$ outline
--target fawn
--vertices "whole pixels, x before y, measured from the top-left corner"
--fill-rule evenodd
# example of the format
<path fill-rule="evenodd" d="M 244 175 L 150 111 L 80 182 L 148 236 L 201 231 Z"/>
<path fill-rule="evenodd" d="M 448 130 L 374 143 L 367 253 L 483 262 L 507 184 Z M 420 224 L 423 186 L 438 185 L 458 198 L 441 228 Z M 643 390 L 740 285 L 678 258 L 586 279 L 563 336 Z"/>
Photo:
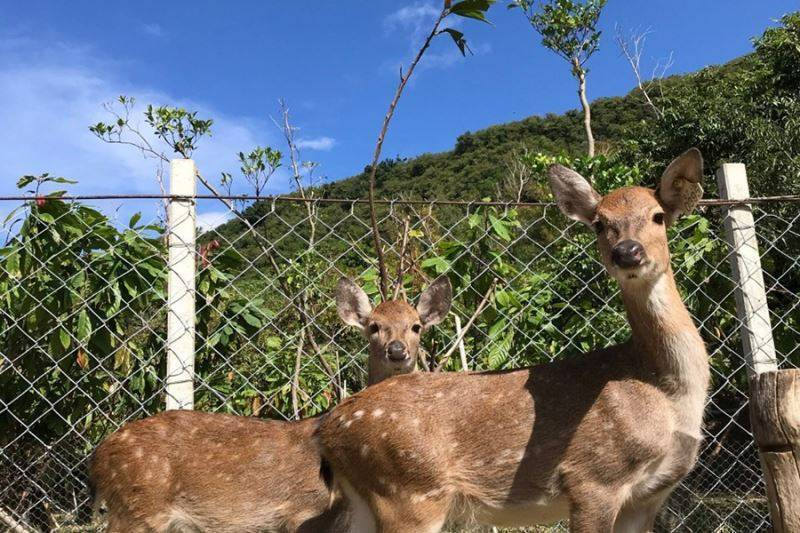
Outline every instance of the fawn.
<path fill-rule="evenodd" d="M 350 531 L 436 532 L 449 522 L 473 522 L 502 526 L 526 526 L 569 518 L 571 532 L 640 532 L 652 529 L 657 511 L 680 480 L 693 468 L 698 452 L 710 373 L 705 346 L 677 290 L 670 264 L 666 228 L 682 214 L 692 211 L 701 196 L 702 155 L 693 148 L 674 160 L 664 172 L 657 190 L 629 186 L 602 196 L 578 173 L 558 165 L 549 168 L 550 187 L 562 212 L 594 229 L 605 269 L 619 284 L 632 335 L 627 342 L 570 358 L 515 371 L 398 376 L 353 396 L 322 417 L 317 436 L 324 458 L 331 465 L 335 490 L 345 494 L 354 512 Z"/>
<path fill-rule="evenodd" d="M 90 482 L 96 507 L 104 505 L 107 511 L 107 531 L 112 532 L 157 531 L 211 531 L 220 532 L 305 531 L 309 532 L 346 530 L 350 514 L 346 501 L 334 500 L 323 479 L 325 473 L 312 435 L 317 423 L 315 418 L 289 422 L 192 411 L 170 411 L 129 423 L 101 443 L 90 460 Z M 452 293 L 449 279 L 442 277 L 433 282 L 421 296 L 416 308 L 401 300 L 384 301 L 373 309 L 365 292 L 350 280 L 343 278 L 338 284 L 336 300 L 338 313 L 345 323 L 361 327 L 369 340 L 369 385 L 393 375 L 415 370 L 420 337 L 423 330 L 443 320 L 450 308 Z"/>

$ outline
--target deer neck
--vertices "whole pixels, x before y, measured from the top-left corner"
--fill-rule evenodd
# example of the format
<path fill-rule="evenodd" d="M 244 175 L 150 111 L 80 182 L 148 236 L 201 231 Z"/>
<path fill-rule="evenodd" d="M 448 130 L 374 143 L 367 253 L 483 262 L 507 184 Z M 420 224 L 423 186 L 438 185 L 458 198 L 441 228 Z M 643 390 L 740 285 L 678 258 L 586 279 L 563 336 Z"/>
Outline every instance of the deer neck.
<path fill-rule="evenodd" d="M 368 369 L 368 381 L 367 385 L 371 386 L 376 384 L 391 376 L 392 374 L 384 369 L 378 367 L 378 365 L 373 365 L 371 364 Z"/>
<path fill-rule="evenodd" d="M 657 385 L 670 394 L 679 396 L 692 395 L 705 398 L 709 379 L 709 365 L 704 343 L 677 289 L 671 268 L 653 281 L 630 281 L 622 284 L 621 291 L 632 333 L 630 344 L 634 355 L 639 361 L 644 371 L 653 378 Z"/>

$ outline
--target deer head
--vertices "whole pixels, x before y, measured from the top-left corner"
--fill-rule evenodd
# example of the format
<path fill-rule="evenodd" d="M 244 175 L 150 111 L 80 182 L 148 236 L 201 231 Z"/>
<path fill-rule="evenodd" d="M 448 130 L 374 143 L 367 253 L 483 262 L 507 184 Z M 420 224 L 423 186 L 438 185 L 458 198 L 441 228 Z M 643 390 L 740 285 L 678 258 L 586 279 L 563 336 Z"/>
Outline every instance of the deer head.
<path fill-rule="evenodd" d="M 369 341 L 369 383 L 373 384 L 393 375 L 411 372 L 417 365 L 420 337 L 425 330 L 443 320 L 449 311 L 452 299 L 452 288 L 447 276 L 440 276 L 422 293 L 415 308 L 404 300 L 387 300 L 373 308 L 366 293 L 352 281 L 343 277 L 339 282 L 336 295 L 337 310 L 341 319 L 348 325 L 360 327 Z"/>
<path fill-rule="evenodd" d="M 666 229 L 682 214 L 691 212 L 702 195 L 701 181 L 702 177 L 703 161 L 699 150 L 693 147 L 671 162 L 663 174 L 657 189 L 653 190 L 642 187 L 626 187 L 602 196 L 581 176 L 574 171 L 559 165 L 552 166 L 549 173 L 550 185 L 559 208 L 566 216 L 582 222 L 593 229 L 597 235 L 601 259 L 607 271 L 623 284 L 635 281 L 653 281 L 669 270 L 669 251 L 667 243 Z"/>

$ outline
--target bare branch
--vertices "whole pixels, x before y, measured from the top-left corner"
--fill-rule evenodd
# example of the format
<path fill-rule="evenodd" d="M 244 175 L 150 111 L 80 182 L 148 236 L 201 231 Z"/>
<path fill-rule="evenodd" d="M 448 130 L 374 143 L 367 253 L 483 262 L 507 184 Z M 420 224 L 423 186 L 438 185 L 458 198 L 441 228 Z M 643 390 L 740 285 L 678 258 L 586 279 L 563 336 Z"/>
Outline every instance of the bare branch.
<path fill-rule="evenodd" d="M 651 79 L 647 81 L 643 80 L 641 72 L 641 59 L 644 49 L 647 37 L 652 32 L 649 30 L 641 31 L 631 30 L 628 36 L 624 35 L 620 26 L 615 25 L 615 39 L 622 53 L 625 57 L 630 65 L 636 79 L 637 85 L 644 97 L 647 105 L 658 119 L 663 116 L 662 112 L 654 102 L 649 93 L 649 88 L 654 80 L 660 80 L 666 71 L 672 63 L 671 54 L 668 63 L 659 75 L 658 70 L 660 62 L 656 64 L 652 74 Z"/>
<path fill-rule="evenodd" d="M 407 250 L 410 227 L 410 221 L 409 217 L 405 217 L 402 232 L 397 274 L 395 284 L 395 288 L 393 296 L 393 299 L 398 299 L 403 288 L 403 278 L 405 274 L 405 261 Z"/>
<path fill-rule="evenodd" d="M 489 300 L 498 282 L 498 281 L 495 277 L 474 312 L 464 327 L 457 336 L 455 340 L 449 349 L 442 357 L 436 366 L 433 372 L 440 372 L 447 362 L 450 357 L 459 346 L 461 342 L 478 317 L 489 302 Z"/>

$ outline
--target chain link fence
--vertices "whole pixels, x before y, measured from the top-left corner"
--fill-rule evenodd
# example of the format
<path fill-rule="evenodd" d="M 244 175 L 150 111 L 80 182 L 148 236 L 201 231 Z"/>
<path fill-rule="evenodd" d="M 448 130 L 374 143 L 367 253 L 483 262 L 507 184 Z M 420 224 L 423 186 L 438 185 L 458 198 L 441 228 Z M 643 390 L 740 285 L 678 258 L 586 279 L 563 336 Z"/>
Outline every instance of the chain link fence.
<path fill-rule="evenodd" d="M 86 488 L 85 460 L 96 445 L 123 423 L 164 410 L 168 305 L 168 233 L 159 201 L 132 198 L 118 201 L 43 197 L 33 201 L 0 201 L 0 210 L 11 213 L 0 236 L 0 406 L 0 523 L 32 530 L 89 531 L 94 529 Z M 196 200 L 201 227 L 192 250 L 195 267 L 195 409 L 285 419 L 317 415 L 366 384 L 366 343 L 360 332 L 339 323 L 332 295 L 339 276 L 351 276 L 373 297 L 378 296 L 367 205 L 360 201 L 320 199 Z M 423 371 L 442 365 L 445 371 L 518 368 L 624 340 L 629 331 L 616 289 L 598 262 L 592 234 L 561 216 L 553 205 L 443 202 L 381 202 L 377 211 L 396 294 L 413 300 L 434 277 L 447 273 L 455 289 L 451 317 L 424 336 Z M 706 414 L 705 438 L 698 466 L 674 493 L 658 519 L 659 531 L 762 531 L 769 528 L 769 516 L 757 451 L 749 429 L 746 365 L 741 346 L 742 323 L 737 315 L 728 246 L 723 231 L 724 206 L 706 205 L 670 230 L 674 266 L 680 288 L 708 346 L 712 364 L 713 384 Z M 785 367 L 800 365 L 800 267 L 800 204 L 786 201 L 752 205 L 779 364 Z M 440 359 L 488 293 L 489 302 L 447 361 Z M 214 212 L 223 224 L 209 223 Z"/>

